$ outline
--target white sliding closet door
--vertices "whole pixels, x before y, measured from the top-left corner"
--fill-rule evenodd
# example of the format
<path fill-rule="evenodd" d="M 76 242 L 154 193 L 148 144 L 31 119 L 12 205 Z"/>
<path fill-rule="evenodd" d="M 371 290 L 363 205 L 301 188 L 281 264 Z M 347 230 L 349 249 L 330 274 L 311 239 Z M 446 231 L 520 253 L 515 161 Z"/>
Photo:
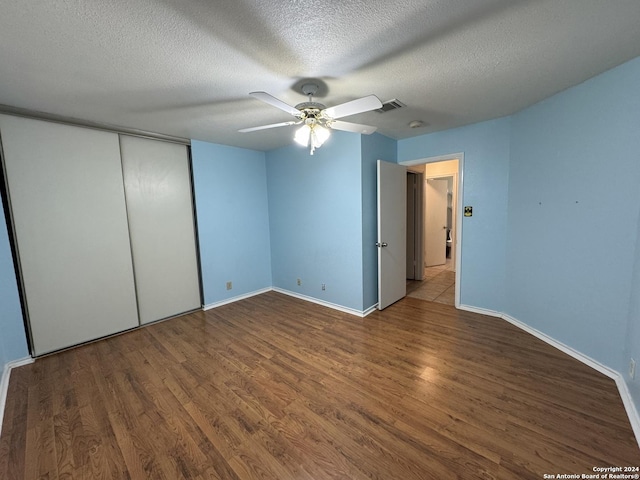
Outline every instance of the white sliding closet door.
<path fill-rule="evenodd" d="M 120 139 L 130 231 L 140 318 L 141 323 L 147 323 L 199 308 L 201 304 L 197 260 L 188 154 L 186 146 L 160 141 L 122 135 Z"/>
<path fill-rule="evenodd" d="M 135 327 L 138 323 L 132 262 L 129 240 L 120 154 L 117 134 L 29 119 L 0 115 L 0 126 L 9 194 L 34 353 L 39 355 Z"/>

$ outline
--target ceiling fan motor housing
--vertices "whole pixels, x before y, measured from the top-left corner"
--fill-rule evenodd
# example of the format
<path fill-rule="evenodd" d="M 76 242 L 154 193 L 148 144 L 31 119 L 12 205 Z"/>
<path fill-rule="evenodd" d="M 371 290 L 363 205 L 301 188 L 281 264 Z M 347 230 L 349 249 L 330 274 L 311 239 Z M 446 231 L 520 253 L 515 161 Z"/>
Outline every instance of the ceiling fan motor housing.
<path fill-rule="evenodd" d="M 326 106 L 320 103 L 311 101 L 318 90 L 318 85 L 313 83 L 308 83 L 301 86 L 302 93 L 309 97 L 309 101 L 301 103 L 294 107 L 302 112 L 301 118 L 305 121 L 312 118 L 318 121 L 321 117 L 321 112 L 326 109 Z M 313 122 L 306 122 L 309 123 L 316 123 L 315 121 Z"/>
<path fill-rule="evenodd" d="M 309 110 L 311 111 L 315 110 L 319 112 L 324 109 L 327 108 L 323 104 L 315 102 L 304 102 L 295 106 L 298 110 L 303 111 Z"/>

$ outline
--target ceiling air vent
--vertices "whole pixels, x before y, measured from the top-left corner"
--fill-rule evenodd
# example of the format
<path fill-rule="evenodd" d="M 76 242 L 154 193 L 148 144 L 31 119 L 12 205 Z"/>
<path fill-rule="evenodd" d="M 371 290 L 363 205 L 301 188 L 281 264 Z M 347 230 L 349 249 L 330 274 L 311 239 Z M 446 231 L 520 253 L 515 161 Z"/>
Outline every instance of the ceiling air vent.
<path fill-rule="evenodd" d="M 384 113 L 393 110 L 401 108 L 407 106 L 404 104 L 397 99 L 393 99 L 383 103 L 381 108 L 374 110 L 375 111 L 379 113 Z"/>

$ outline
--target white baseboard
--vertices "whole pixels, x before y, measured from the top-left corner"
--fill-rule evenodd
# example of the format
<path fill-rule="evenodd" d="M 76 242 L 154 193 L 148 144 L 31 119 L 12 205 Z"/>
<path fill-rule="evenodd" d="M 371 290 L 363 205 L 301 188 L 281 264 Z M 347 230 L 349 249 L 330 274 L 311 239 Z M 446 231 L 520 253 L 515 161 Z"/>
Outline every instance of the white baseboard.
<path fill-rule="evenodd" d="M 374 311 L 377 306 L 377 304 L 363 311 L 346 307 L 343 306 L 304 295 L 289 290 L 283 289 L 277 287 L 273 287 L 273 291 L 297 298 L 303 300 L 337 310 L 346 313 L 360 317 L 364 317 Z"/>
<path fill-rule="evenodd" d="M 461 304 L 458 308 L 462 310 L 489 316 L 497 317 L 502 318 L 502 313 L 497 311 L 466 305 Z"/>
<path fill-rule="evenodd" d="M 316 298 L 304 295 L 288 290 L 277 287 L 269 287 L 258 290 L 230 298 L 203 306 L 201 310 L 205 311 L 235 302 L 271 291 L 275 291 L 280 293 L 300 299 L 327 307 L 347 313 L 361 317 L 365 317 L 377 309 L 378 303 L 377 303 L 363 311 L 353 309 L 329 302 L 324 301 Z"/>
<path fill-rule="evenodd" d="M 630 392 L 622 374 L 615 370 L 610 368 L 603 364 L 544 333 L 507 314 L 491 310 L 465 305 L 461 305 L 459 309 L 467 311 L 500 318 L 523 330 L 601 373 L 614 380 L 616 384 L 639 447 L 640 447 L 640 416 L 632 399 Z"/>
<path fill-rule="evenodd" d="M 16 360 L 9 362 L 5 365 L 3 369 L 2 376 L 0 379 L 0 434 L 1 434 L 7 395 L 11 370 L 20 366 L 26 365 L 34 362 L 34 359 L 30 357 L 25 358 Z"/>
<path fill-rule="evenodd" d="M 622 375 L 619 374 L 615 379 L 619 391 L 628 416 L 637 441 L 640 448 L 640 415 L 633 401 L 627 384 Z"/>
<path fill-rule="evenodd" d="M 608 367 L 603 364 L 544 333 L 506 314 L 501 314 L 501 318 L 538 338 L 548 344 L 560 350 L 610 378 L 615 379 L 621 375 L 618 372 Z"/>
<path fill-rule="evenodd" d="M 377 308 L 379 304 L 377 303 L 366 309 L 364 310 L 362 316 L 365 317 L 371 313 L 377 310 Z"/>
<path fill-rule="evenodd" d="M 219 307 L 221 306 L 258 295 L 274 290 L 271 286 L 266 288 L 262 289 L 251 292 L 237 296 L 229 298 L 224 300 L 203 306 L 202 308 L 204 311 Z"/>

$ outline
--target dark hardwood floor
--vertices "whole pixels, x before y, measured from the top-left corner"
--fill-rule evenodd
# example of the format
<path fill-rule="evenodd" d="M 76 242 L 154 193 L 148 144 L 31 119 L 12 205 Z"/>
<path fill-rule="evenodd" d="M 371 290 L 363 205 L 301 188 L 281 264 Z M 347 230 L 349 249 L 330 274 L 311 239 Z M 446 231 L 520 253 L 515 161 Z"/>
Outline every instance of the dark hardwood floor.
<path fill-rule="evenodd" d="M 640 452 L 613 381 L 500 319 L 459 311 L 449 306 L 409 298 L 363 319 L 271 292 L 209 311 L 191 314 L 37 360 L 12 372 L 0 446 L 0 479 L 365 479 L 542 479 L 545 474 L 591 474 L 596 466 L 640 466 Z"/>

